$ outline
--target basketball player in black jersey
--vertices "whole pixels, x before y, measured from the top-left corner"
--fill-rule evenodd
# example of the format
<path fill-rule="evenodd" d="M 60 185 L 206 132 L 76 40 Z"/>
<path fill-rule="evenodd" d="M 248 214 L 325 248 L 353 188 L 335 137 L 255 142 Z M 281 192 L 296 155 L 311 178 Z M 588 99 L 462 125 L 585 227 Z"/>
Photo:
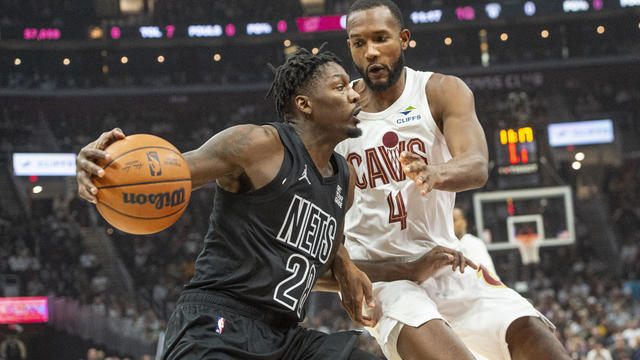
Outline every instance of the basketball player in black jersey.
<path fill-rule="evenodd" d="M 327 51 L 314 55 L 302 48 L 278 68 L 272 89 L 278 113 L 286 122 L 263 125 L 239 125 L 220 132 L 197 149 L 183 154 L 191 170 L 193 189 L 217 181 L 215 201 L 203 249 L 196 262 L 194 276 L 186 287 L 168 324 L 163 359 L 369 359 L 375 356 L 355 348 L 358 333 L 353 331 L 329 335 L 300 327 L 297 322 L 304 318 L 306 301 L 311 289 L 340 291 L 347 311 L 353 320 L 367 326 L 375 325 L 375 321 L 362 314 L 362 299 L 372 306 L 370 281 L 351 261 L 341 243 L 344 214 L 352 202 L 354 185 L 352 171 L 342 156 L 333 152 L 335 145 L 346 138 L 360 136 L 357 117 L 359 95 L 349 86 L 349 78 L 337 57 Z M 90 176 L 103 176 L 103 171 L 93 162 L 107 156 L 103 150 L 111 143 L 125 136 L 120 129 L 114 129 L 87 146 L 79 153 L 77 163 L 80 196 L 95 203 L 97 190 L 91 182 Z M 453 250 L 444 250 L 434 255 L 430 264 L 422 269 L 426 276 L 443 266 L 465 262 Z"/>

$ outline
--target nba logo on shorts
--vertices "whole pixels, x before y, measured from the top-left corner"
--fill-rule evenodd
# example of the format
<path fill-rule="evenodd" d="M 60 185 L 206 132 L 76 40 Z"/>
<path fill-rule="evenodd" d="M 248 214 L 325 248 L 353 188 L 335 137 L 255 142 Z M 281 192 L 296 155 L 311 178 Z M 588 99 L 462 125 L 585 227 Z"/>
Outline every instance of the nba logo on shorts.
<path fill-rule="evenodd" d="M 155 151 L 150 151 L 146 153 L 148 161 L 149 161 L 149 167 L 151 175 L 152 176 L 159 176 L 162 174 L 161 163 L 160 164 L 158 153 Z"/>
<path fill-rule="evenodd" d="M 221 334 L 223 331 L 225 323 L 225 319 L 223 317 L 219 317 L 217 323 L 216 330 L 214 331 L 218 334 Z"/>

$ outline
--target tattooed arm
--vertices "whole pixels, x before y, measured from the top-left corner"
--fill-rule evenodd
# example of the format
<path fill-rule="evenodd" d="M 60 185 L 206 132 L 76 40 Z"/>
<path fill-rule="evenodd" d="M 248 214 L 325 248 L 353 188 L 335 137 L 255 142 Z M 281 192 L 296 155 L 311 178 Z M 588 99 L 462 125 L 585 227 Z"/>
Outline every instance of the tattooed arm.
<path fill-rule="evenodd" d="M 284 156 L 284 149 L 276 129 L 272 126 L 238 125 L 225 130 L 214 136 L 197 149 L 183 154 L 190 168 L 192 179 L 192 188 L 195 189 L 215 180 L 227 191 L 237 192 L 249 189 L 257 189 L 269 183 L 278 173 Z"/>
<path fill-rule="evenodd" d="M 192 189 L 196 189 L 212 181 L 216 180 L 221 187 L 228 191 L 235 192 L 262 187 L 272 180 L 279 170 L 284 156 L 284 149 L 276 129 L 271 126 L 239 125 L 225 130 L 214 136 L 197 149 L 183 154 L 189 166 L 192 177 Z M 108 160 L 109 155 L 104 151 L 111 143 L 125 138 L 124 133 L 118 127 L 102 134 L 98 139 L 84 147 L 79 153 L 76 160 L 76 166 L 79 196 L 95 204 L 98 190 L 91 181 L 92 176 L 103 176 L 104 172 L 101 167 L 97 166 L 96 162 L 102 159 Z"/>

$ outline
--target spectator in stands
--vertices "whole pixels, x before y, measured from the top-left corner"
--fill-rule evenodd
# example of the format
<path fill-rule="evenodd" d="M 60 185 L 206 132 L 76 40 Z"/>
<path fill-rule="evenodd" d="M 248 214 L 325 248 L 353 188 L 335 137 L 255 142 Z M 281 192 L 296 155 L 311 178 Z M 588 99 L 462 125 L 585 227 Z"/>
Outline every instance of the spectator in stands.
<path fill-rule="evenodd" d="M 609 350 L 605 348 L 604 347 L 602 341 L 602 340 L 597 339 L 599 340 L 596 340 L 592 349 L 587 353 L 586 360 L 613 360 L 613 359 Z"/>
<path fill-rule="evenodd" d="M 477 264 L 485 266 L 492 274 L 497 275 L 492 259 L 487 249 L 486 243 L 481 239 L 471 234 L 467 233 L 467 228 L 468 224 L 464 213 L 461 209 L 456 207 L 453 212 L 454 227 L 455 235 L 460 241 L 463 253 L 469 258 Z"/>
<path fill-rule="evenodd" d="M 613 360 L 632 360 L 633 353 L 631 348 L 627 344 L 624 338 L 621 333 L 617 333 L 613 335 L 614 341 L 613 345 L 609 349 L 612 356 Z"/>

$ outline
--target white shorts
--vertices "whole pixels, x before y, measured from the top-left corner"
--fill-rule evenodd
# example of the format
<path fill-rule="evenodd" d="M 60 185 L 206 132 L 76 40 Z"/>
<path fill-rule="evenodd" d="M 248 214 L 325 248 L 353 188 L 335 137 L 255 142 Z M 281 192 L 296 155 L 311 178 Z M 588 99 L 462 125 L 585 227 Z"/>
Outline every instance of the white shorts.
<path fill-rule="evenodd" d="M 396 349 L 397 339 L 404 324 L 417 327 L 433 319 L 441 319 L 447 322 L 472 352 L 492 360 L 511 359 L 506 339 L 507 327 L 516 319 L 528 316 L 539 317 L 552 330 L 556 329 L 554 325 L 525 299 L 516 292 L 501 283 L 485 269 L 481 268 L 477 271 L 467 268 L 464 274 L 452 271 L 450 266 L 442 269 L 433 277 L 420 284 L 405 280 L 390 282 L 377 282 L 373 284 L 376 306 L 373 314 L 368 314 L 378 320 L 376 327 L 367 329 L 377 340 L 387 358 L 392 360 L 401 359 Z"/>

